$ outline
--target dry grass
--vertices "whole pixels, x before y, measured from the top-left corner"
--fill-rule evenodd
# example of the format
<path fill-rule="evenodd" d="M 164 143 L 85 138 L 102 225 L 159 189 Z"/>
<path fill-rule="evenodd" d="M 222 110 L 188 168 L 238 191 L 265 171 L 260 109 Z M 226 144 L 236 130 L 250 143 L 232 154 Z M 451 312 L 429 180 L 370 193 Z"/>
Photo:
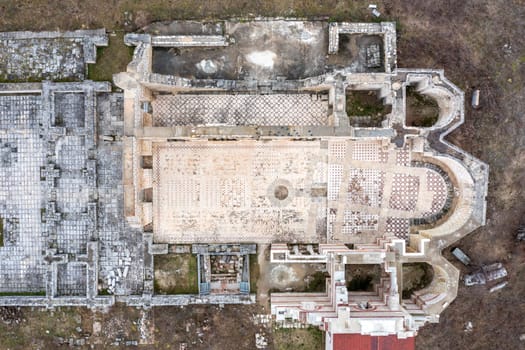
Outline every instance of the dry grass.
<path fill-rule="evenodd" d="M 294 329 L 288 328 L 278 328 L 273 331 L 273 337 L 275 350 L 291 350 L 295 349 L 308 350 L 319 350 L 324 348 L 324 339 L 323 334 L 319 329 L 315 328 Z"/>
<path fill-rule="evenodd" d="M 162 0 L 141 1 L 133 0 L 78 1 L 74 0 L 19 0 L 0 3 L 0 30 L 54 30 L 58 29 L 67 30 L 83 28 L 95 28 L 104 27 L 110 30 L 124 29 L 133 30 L 150 22 L 174 19 L 210 19 L 238 17 L 271 16 L 306 17 L 324 17 L 336 20 L 355 20 L 372 19 L 367 8 L 368 2 L 348 0 L 344 1 L 330 0 L 325 1 L 305 0 L 300 2 L 292 1 L 263 0 L 255 1 L 211 0 L 180 0 L 176 1 Z"/>
<path fill-rule="evenodd" d="M 124 31 L 120 31 L 109 34 L 109 43 L 108 47 L 101 47 L 97 49 L 97 63 L 88 66 L 88 78 L 97 81 L 112 81 L 112 75 L 116 73 L 125 71 L 127 65 L 131 60 L 133 52 L 133 47 L 127 47 L 123 41 Z"/>
<path fill-rule="evenodd" d="M 166 255 L 159 255 L 154 257 L 154 266 L 155 280 L 154 284 L 155 288 L 155 293 L 160 294 L 198 294 L 198 283 L 197 260 L 195 256 L 191 254 L 168 254 Z"/>
<path fill-rule="evenodd" d="M 88 311 L 84 308 L 59 308 L 54 311 L 50 311 L 43 309 L 39 309 L 21 308 L 22 321 L 18 324 L 14 323 L 8 325 L 0 321 L 0 348 L 13 350 L 20 349 L 28 349 L 57 348 L 58 338 L 68 338 L 72 337 L 76 339 L 82 336 L 75 328 L 79 327 L 83 328 L 89 325 L 85 323 L 85 316 Z"/>

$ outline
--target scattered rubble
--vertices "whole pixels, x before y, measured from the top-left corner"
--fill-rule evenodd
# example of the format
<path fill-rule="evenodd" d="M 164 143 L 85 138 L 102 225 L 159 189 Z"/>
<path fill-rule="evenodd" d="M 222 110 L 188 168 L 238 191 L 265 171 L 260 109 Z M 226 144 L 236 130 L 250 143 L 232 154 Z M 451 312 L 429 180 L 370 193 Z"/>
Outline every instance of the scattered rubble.
<path fill-rule="evenodd" d="M 503 281 L 505 282 L 502 282 L 496 285 L 491 288 L 490 288 L 489 292 L 491 293 L 499 290 L 504 288 L 508 283 L 508 281 Z"/>
<path fill-rule="evenodd" d="M 509 43 L 505 43 L 502 48 L 503 51 L 505 55 L 509 55 L 513 53 L 513 49 L 511 44 Z"/>
<path fill-rule="evenodd" d="M 519 228 L 518 233 L 516 236 L 516 239 L 519 241 L 525 241 L 525 226 L 523 226 Z"/>
<path fill-rule="evenodd" d="M 482 266 L 480 270 L 471 274 L 465 275 L 464 280 L 466 286 L 483 285 L 489 282 L 506 277 L 507 275 L 507 271 L 500 262 Z"/>
<path fill-rule="evenodd" d="M 480 91 L 479 89 L 475 89 L 473 92 L 472 97 L 471 104 L 474 109 L 478 109 L 480 106 Z"/>
<path fill-rule="evenodd" d="M 21 307 L 0 307 L 0 318 L 4 324 L 12 324 L 14 323 L 17 324 L 26 320 L 23 318 L 23 314 L 20 308 Z"/>
<path fill-rule="evenodd" d="M 257 332 L 255 336 L 256 348 L 259 349 L 263 349 L 267 348 L 268 344 L 268 342 L 264 334 L 258 333 Z"/>
<path fill-rule="evenodd" d="M 451 252 L 455 257 L 465 265 L 467 266 L 471 264 L 471 260 L 470 259 L 462 250 L 458 248 L 454 248 Z"/>
<path fill-rule="evenodd" d="M 107 46 L 108 40 L 104 29 L 97 30 L 81 30 L 69 32 L 10 32 L 0 33 L 0 80 L 34 80 L 47 79 L 60 80 L 64 79 L 83 80 L 85 76 L 87 63 L 95 63 L 96 57 L 96 46 Z"/>
<path fill-rule="evenodd" d="M 253 321 L 255 325 L 261 325 L 265 327 L 267 327 L 271 326 L 272 319 L 272 315 L 268 314 L 258 314 L 253 316 Z"/>
<path fill-rule="evenodd" d="M 109 294 L 114 294 L 116 286 L 119 283 L 128 276 L 129 271 L 132 261 L 130 254 L 130 250 L 126 248 L 123 252 L 123 256 L 118 259 L 118 263 L 114 270 L 109 271 L 107 278 L 108 287 L 107 290 Z"/>
<path fill-rule="evenodd" d="M 371 4 L 367 7 L 371 10 L 372 15 L 376 17 L 380 17 L 381 15 L 381 14 L 377 9 L 377 5 L 375 4 Z"/>

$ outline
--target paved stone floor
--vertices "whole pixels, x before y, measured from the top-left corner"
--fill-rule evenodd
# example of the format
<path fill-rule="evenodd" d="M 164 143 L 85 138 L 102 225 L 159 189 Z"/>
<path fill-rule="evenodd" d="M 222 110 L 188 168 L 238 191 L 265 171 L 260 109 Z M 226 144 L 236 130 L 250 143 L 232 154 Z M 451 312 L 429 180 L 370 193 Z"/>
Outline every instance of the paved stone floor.
<path fill-rule="evenodd" d="M 48 283 L 56 283 L 55 296 L 86 296 L 88 274 L 87 265 L 88 242 L 98 240 L 100 245 L 99 258 L 100 269 L 99 274 L 103 287 L 108 288 L 110 275 L 114 277 L 112 291 L 119 295 L 141 294 L 143 286 L 142 231 L 129 228 L 123 216 L 122 159 L 122 94 L 94 93 L 90 83 L 58 84 L 45 85 L 43 94 L 26 94 L 18 93 L 0 95 L 0 190 L 0 215 L 3 225 L 3 246 L 0 250 L 0 292 L 44 292 Z M 62 260 L 56 266 L 56 279 L 45 281 L 53 267 L 44 259 L 50 255 Z M 95 117 L 100 139 L 95 145 Z M 103 141 L 109 136 L 112 141 Z"/>
<path fill-rule="evenodd" d="M 65 296 L 86 296 L 87 272 L 87 265 L 84 263 L 69 263 L 67 264 L 59 264 L 57 270 L 57 289 L 58 295 Z"/>
<path fill-rule="evenodd" d="M 411 166 L 411 150 L 407 148 L 400 149 L 383 140 L 363 141 L 334 139 L 327 141 L 327 148 L 319 141 L 269 141 L 264 143 L 253 141 L 153 143 L 153 228 L 155 241 L 164 243 L 233 240 L 263 242 L 277 241 L 281 238 L 314 242 L 338 241 L 349 242 L 372 242 L 386 231 L 407 240 L 409 229 L 409 219 L 437 215 L 444 207 L 448 191 L 445 179 L 433 169 Z M 328 196 L 316 197 L 316 189 L 324 189 Z M 322 228 L 327 217 L 328 237 Z"/>
<path fill-rule="evenodd" d="M 283 125 L 306 126 L 328 125 L 328 106 L 327 95 L 309 94 L 234 95 L 191 95 L 181 94 L 179 95 L 157 95 L 152 104 L 153 110 L 153 126 L 165 127 L 170 126 L 209 124 L 240 125 L 257 125 L 264 126 Z"/>
<path fill-rule="evenodd" d="M 0 155 L 1 159 L 0 174 L 0 216 L 3 222 L 3 240 L 4 246 L 0 251 L 0 292 L 40 292 L 44 290 L 44 271 L 41 253 L 45 246 L 44 229 L 41 221 L 43 196 L 40 179 L 40 168 L 44 165 L 45 157 L 45 149 L 39 126 L 39 116 L 41 105 L 41 96 L 34 94 L 9 94 L 0 96 Z"/>
<path fill-rule="evenodd" d="M 123 98 L 122 94 L 100 93 L 97 97 L 97 112 L 98 122 L 97 127 L 99 139 L 97 145 L 97 176 L 98 198 L 98 214 L 97 227 L 99 235 L 100 260 L 99 275 L 102 282 L 101 288 L 108 289 L 116 295 L 134 295 L 141 294 L 143 289 L 143 272 L 144 268 L 142 231 L 130 228 L 124 217 L 122 174 L 122 145 L 123 123 L 122 108 Z M 105 141 L 105 137 L 111 141 Z"/>
<path fill-rule="evenodd" d="M 318 221 L 324 222 L 318 211 L 323 205 L 321 201 L 311 196 L 311 188 L 325 183 L 322 162 L 323 152 L 318 141 L 305 142 L 271 141 L 264 143 L 253 141 L 211 142 L 164 143 L 154 144 L 154 222 L 155 242 L 271 241 L 280 236 L 306 241 L 318 241 L 316 228 Z"/>
<path fill-rule="evenodd" d="M 403 239 L 408 239 L 409 227 L 409 220 L 413 218 L 428 217 L 439 213 L 446 204 L 448 190 L 446 181 L 441 174 L 429 168 L 411 166 L 411 150 L 407 148 L 395 148 L 391 143 L 384 143 L 380 140 L 366 141 L 329 141 L 328 172 L 328 240 L 349 242 L 366 242 L 381 232 L 391 233 Z M 342 232 L 334 236 L 333 232 Z M 339 200 L 346 197 L 346 201 Z M 341 230 L 334 230 L 337 226 Z"/>

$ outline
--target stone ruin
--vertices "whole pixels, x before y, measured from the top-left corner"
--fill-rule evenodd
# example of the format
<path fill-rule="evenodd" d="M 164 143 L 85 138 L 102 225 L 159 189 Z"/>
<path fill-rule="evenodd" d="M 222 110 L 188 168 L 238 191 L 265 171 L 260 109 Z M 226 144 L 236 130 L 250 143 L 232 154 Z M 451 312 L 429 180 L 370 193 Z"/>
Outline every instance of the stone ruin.
<path fill-rule="evenodd" d="M 143 32 L 125 35 L 125 43 L 136 48 L 126 71 L 114 76 L 114 84 L 86 80 L 87 64 L 96 61 L 96 47 L 109 44 L 105 30 L 65 32 L 16 32 L 0 34 L 0 129 L 0 216 L 2 223 L 0 255 L 0 305 L 105 307 L 119 301 L 135 306 L 184 305 L 195 303 L 255 303 L 245 269 L 258 244 L 271 244 L 272 263 L 323 263 L 329 273 L 325 294 L 275 293 L 271 296 L 272 312 L 279 323 L 290 320 L 324 327 L 331 334 L 344 331 L 412 337 L 425 322 L 434 322 L 457 295 L 459 271 L 439 254 L 441 250 L 485 223 L 488 165 L 443 139 L 464 121 L 464 94 L 438 70 L 397 68 L 395 23 L 336 23 L 265 19 L 244 22 L 226 21 L 215 23 L 183 22 L 152 25 Z M 193 245 L 191 252 L 199 256 L 199 295 L 157 295 L 154 290 L 154 264 L 156 255 L 189 253 L 188 245 Z M 364 298 L 345 289 L 345 264 L 379 264 L 383 270 L 381 282 L 371 297 Z M 440 112 L 434 124 L 423 128 L 406 125 L 407 86 L 436 101 Z M 435 277 L 430 285 L 405 299 L 401 296 L 400 267 L 407 262 L 425 262 L 433 266 Z M 349 94 L 364 91 L 389 108 L 375 126 L 365 127 L 351 121 L 374 117 L 349 115 Z M 226 280 L 236 288 L 212 287 Z M 371 307 L 356 312 L 363 303 Z"/>

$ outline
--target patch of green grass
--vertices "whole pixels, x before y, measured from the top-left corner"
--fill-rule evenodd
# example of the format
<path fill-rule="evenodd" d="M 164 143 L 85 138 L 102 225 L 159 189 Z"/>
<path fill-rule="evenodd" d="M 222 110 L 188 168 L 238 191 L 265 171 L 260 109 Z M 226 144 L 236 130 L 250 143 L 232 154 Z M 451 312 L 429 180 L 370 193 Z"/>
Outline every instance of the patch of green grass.
<path fill-rule="evenodd" d="M 524 56 L 519 57 L 519 58 L 512 62 L 512 69 L 513 73 L 516 73 L 519 69 L 522 64 L 525 64 L 525 56 Z"/>
<path fill-rule="evenodd" d="M 121 3 L 120 9 L 121 13 L 127 13 L 132 15 L 127 17 L 127 19 L 132 22 L 135 20 L 138 13 L 145 13 L 151 21 L 167 21 L 175 19 L 194 19 L 207 17 L 203 10 L 202 5 L 200 5 L 191 0 L 186 0 L 178 1 L 175 6 L 174 3 L 168 0 L 155 0 L 146 2 L 134 0 L 128 0 Z"/>
<path fill-rule="evenodd" d="M 437 116 L 429 116 L 431 117 L 426 117 L 422 118 L 418 126 L 423 127 L 432 127 L 437 122 L 438 118 Z"/>
<path fill-rule="evenodd" d="M 352 91 L 347 93 L 346 98 L 346 110 L 348 117 L 349 115 L 351 125 L 363 127 L 380 127 L 385 115 L 391 111 L 391 105 L 384 105 L 381 100 L 377 98 L 377 93 L 374 91 Z"/>
<path fill-rule="evenodd" d="M 297 349 L 306 350 L 318 350 L 324 348 L 324 335 L 322 331 L 314 327 L 310 327 L 308 328 L 299 329 L 289 328 L 278 328 L 273 331 L 274 348 L 277 350 L 293 350 Z"/>
<path fill-rule="evenodd" d="M 38 292 L 0 292 L 0 297 L 5 296 L 44 296 L 46 295 L 45 291 L 40 291 Z"/>
<path fill-rule="evenodd" d="M 15 78 L 17 79 L 11 79 L 4 74 L 5 75 L 0 75 L 0 83 L 38 83 L 42 81 L 42 78 L 38 78 L 32 77 L 25 79 L 21 79 Z"/>
<path fill-rule="evenodd" d="M 396 18 L 395 22 L 396 26 L 396 32 L 399 36 L 400 33 L 404 33 L 405 29 L 402 22 L 398 19 Z"/>
<path fill-rule="evenodd" d="M 348 115 L 355 116 L 374 116 L 382 111 L 382 107 L 375 105 L 365 104 L 360 101 L 356 99 L 347 99 L 347 111 Z"/>
<path fill-rule="evenodd" d="M 259 278 L 260 274 L 260 271 L 257 259 L 257 254 L 251 254 L 249 257 L 250 280 L 250 292 L 252 293 L 256 293 L 257 289 L 257 282 Z"/>
<path fill-rule="evenodd" d="M 422 94 L 418 92 L 417 91 L 415 86 L 410 86 L 410 85 L 406 87 L 406 93 L 407 97 L 411 97 L 414 98 L 414 105 L 419 106 L 427 106 L 438 107 L 438 105 L 436 101 L 432 98 L 428 96 Z"/>
<path fill-rule="evenodd" d="M 109 35 L 109 43 L 107 47 L 101 47 L 97 48 L 97 63 L 89 65 L 88 70 L 88 79 L 96 81 L 112 81 L 112 76 L 114 74 L 126 71 L 126 67 L 132 58 L 134 48 L 126 46 L 124 43 L 124 32 L 116 32 L 115 35 Z"/>
<path fill-rule="evenodd" d="M 370 98 L 362 92 L 354 92 L 347 94 L 346 101 L 346 111 L 349 116 L 371 116 L 373 117 L 382 114 L 385 108 L 385 106 L 378 100 L 374 98 Z"/>
<path fill-rule="evenodd" d="M 154 292 L 157 294 L 198 294 L 198 281 L 197 260 L 196 256 L 189 254 L 167 254 L 165 255 L 158 255 L 154 257 L 154 271 L 155 275 L 154 282 Z"/>
<path fill-rule="evenodd" d="M 3 247 L 4 246 L 3 231 L 3 218 L 0 217 L 0 247 Z"/>
<path fill-rule="evenodd" d="M 99 290 L 98 293 L 99 296 L 106 296 L 111 295 L 108 290 L 109 289 L 106 288 Z"/>

